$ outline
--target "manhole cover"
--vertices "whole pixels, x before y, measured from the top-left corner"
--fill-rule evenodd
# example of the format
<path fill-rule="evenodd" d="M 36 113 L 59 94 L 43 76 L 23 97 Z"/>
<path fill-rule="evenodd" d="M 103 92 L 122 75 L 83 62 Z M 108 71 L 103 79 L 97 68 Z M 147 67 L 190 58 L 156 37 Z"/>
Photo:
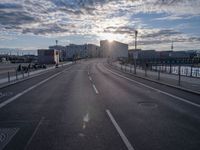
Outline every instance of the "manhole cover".
<path fill-rule="evenodd" d="M 156 103 L 152 102 L 146 102 L 142 101 L 144 102 L 138 102 L 139 106 L 145 107 L 148 108 L 156 108 L 158 105 Z"/>

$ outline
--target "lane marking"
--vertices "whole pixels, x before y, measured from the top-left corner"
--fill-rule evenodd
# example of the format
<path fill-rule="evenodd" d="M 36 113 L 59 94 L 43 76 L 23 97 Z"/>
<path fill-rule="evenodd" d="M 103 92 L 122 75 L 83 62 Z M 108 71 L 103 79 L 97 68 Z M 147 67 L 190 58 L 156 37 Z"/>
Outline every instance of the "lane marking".
<path fill-rule="evenodd" d="M 89 75 L 89 80 L 92 81 L 92 79 Z"/>
<path fill-rule="evenodd" d="M 100 94 L 99 93 L 95 85 L 93 83 L 92 85 L 94 90 L 96 94 Z"/>
<path fill-rule="evenodd" d="M 156 91 L 168 96 L 184 102 L 197 107 L 200 108 L 200 105 L 195 103 L 188 100 L 174 95 L 160 90 L 147 85 L 142 83 L 126 77 L 121 75 L 117 73 L 112 71 L 109 69 L 105 67 L 107 70 L 113 74 L 114 74 L 120 77 L 130 81 L 133 82 L 137 83 L 138 84 L 148 88 Z"/>
<path fill-rule="evenodd" d="M 126 146 L 128 150 L 135 150 L 131 144 L 128 139 L 123 132 L 119 125 L 118 125 L 110 111 L 107 109 L 106 108 L 106 112 L 110 119 L 115 128 L 123 141 Z"/>
<path fill-rule="evenodd" d="M 27 149 L 33 139 L 37 132 L 39 128 L 43 122 L 45 118 L 43 117 L 42 117 L 36 127 L 33 133 L 29 139 L 24 149 L 25 150 Z"/>
<path fill-rule="evenodd" d="M 18 98 L 32 90 L 37 87 L 53 78 L 59 75 L 65 71 L 70 69 L 73 67 L 69 67 L 71 68 L 68 68 L 51 76 L 48 78 L 36 84 L 21 92 L 16 95 L 15 96 L 8 99 L 1 103 L 0 104 L 0 108 L 1 108 L 12 102 Z"/>

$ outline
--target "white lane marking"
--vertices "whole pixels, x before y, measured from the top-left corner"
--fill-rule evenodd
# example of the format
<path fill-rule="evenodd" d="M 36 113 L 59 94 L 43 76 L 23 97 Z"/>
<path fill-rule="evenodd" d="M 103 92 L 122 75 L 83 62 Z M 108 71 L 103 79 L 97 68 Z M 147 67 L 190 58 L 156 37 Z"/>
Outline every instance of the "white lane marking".
<path fill-rule="evenodd" d="M 125 135 L 120 127 L 117 123 L 112 115 L 108 109 L 107 108 L 106 112 L 108 115 L 112 123 L 119 134 L 121 138 L 126 146 L 128 150 L 135 150 Z"/>
<path fill-rule="evenodd" d="M 10 98 L 7 100 L 1 103 L 0 104 L 0 108 L 4 107 L 5 106 L 18 98 L 28 92 L 42 84 L 57 76 L 63 72 L 58 72 L 60 73 L 57 73 L 42 81 L 36 84 L 21 92 L 14 96 L 15 97 Z"/>
<path fill-rule="evenodd" d="M 92 85 L 94 90 L 96 94 L 100 94 L 99 93 L 95 85 L 93 83 Z"/>
<path fill-rule="evenodd" d="M 89 75 L 89 80 L 92 81 L 92 79 Z"/>
<path fill-rule="evenodd" d="M 33 139 L 37 132 L 40 126 L 44 120 L 44 117 L 42 117 L 36 127 L 33 133 L 27 143 L 24 149 L 25 150 L 27 149 Z"/>
<path fill-rule="evenodd" d="M 148 88 L 156 91 L 166 95 L 168 96 L 184 102 L 190 104 L 199 108 L 200 108 L 200 105 L 195 103 L 188 100 L 174 95 L 160 90 L 144 84 L 134 80 L 121 75 L 115 72 L 111 71 L 111 70 L 106 68 L 108 71 L 116 75 L 132 82 L 134 82 L 138 84 Z"/>

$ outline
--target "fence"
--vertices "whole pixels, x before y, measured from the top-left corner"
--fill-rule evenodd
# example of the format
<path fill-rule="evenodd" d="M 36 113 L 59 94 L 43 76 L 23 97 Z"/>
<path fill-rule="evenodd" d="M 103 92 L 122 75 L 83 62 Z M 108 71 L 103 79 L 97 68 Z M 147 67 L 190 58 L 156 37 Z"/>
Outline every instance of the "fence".
<path fill-rule="evenodd" d="M 123 71 L 123 72 L 127 72 L 139 76 L 155 80 L 164 82 L 169 84 L 176 85 L 189 88 L 190 89 L 200 91 L 200 68 L 196 67 L 184 66 L 179 65 L 173 66 L 171 66 L 171 70 L 170 71 L 169 66 L 164 66 L 163 64 L 159 64 L 155 66 L 145 66 L 147 65 L 141 66 L 138 65 L 138 66 L 126 63 L 126 64 L 120 63 L 122 62 L 116 61 L 108 60 L 108 63 L 117 69 Z"/>
<path fill-rule="evenodd" d="M 22 79 L 27 78 L 25 77 L 29 77 L 30 73 L 29 69 L 28 71 L 24 72 L 26 71 L 11 71 L 5 72 L 0 74 L 0 84 L 8 82 L 10 82 L 8 83 L 12 82 Z"/>

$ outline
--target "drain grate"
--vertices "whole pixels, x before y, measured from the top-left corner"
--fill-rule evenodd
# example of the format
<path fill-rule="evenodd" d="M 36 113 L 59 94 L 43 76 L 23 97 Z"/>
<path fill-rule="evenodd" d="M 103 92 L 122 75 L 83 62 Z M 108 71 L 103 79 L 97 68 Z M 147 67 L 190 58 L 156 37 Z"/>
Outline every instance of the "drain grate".
<path fill-rule="evenodd" d="M 3 149 L 9 142 L 17 132 L 19 129 L 17 128 L 0 128 L 0 150 L 4 150 Z"/>

